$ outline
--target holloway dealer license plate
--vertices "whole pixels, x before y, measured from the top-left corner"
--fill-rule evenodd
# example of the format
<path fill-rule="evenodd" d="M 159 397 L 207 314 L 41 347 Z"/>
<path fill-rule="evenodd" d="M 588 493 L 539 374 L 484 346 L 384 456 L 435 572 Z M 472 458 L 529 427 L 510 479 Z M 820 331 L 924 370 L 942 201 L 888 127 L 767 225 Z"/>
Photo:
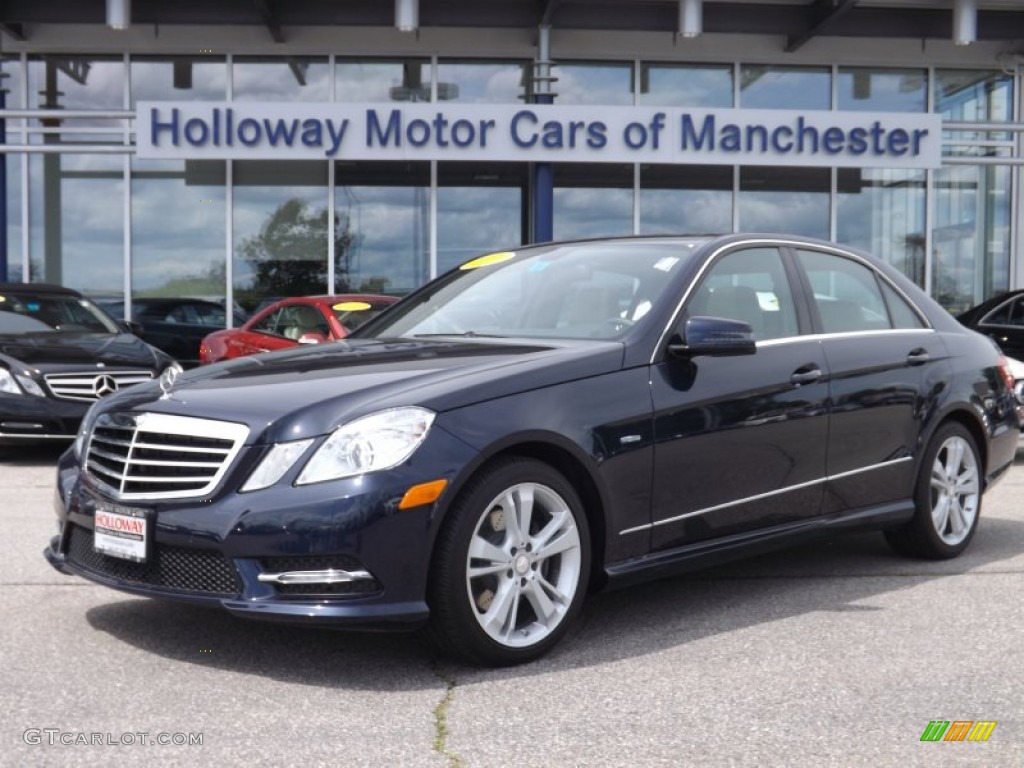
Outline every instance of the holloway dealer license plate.
<path fill-rule="evenodd" d="M 131 507 L 98 505 L 95 510 L 94 523 L 94 551 L 110 556 L 138 562 L 145 562 L 147 555 L 149 535 L 148 527 L 147 510 Z"/>

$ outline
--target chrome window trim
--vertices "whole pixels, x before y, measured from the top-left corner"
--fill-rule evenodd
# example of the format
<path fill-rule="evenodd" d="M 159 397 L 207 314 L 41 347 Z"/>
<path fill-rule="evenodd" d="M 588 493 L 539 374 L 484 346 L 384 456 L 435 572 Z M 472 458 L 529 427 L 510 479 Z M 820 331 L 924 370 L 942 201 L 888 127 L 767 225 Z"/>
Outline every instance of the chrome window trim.
<path fill-rule="evenodd" d="M 653 349 L 649 364 L 654 365 L 663 346 L 666 342 L 692 292 L 701 281 L 710 267 L 723 252 L 741 247 L 755 247 L 802 248 L 815 250 L 852 259 L 868 268 L 908 303 L 925 327 L 916 329 L 903 329 L 893 328 L 877 331 L 844 332 L 832 334 L 808 334 L 776 338 L 757 342 L 757 346 L 775 342 L 814 338 L 831 338 L 848 335 L 922 331 L 931 331 L 935 330 L 925 314 L 909 296 L 874 264 L 857 253 L 829 245 L 819 245 L 784 239 L 760 238 L 728 243 L 717 248 L 707 258 L 687 287 L 675 310 Z"/>
<path fill-rule="evenodd" d="M 896 333 L 905 334 L 909 333 L 918 334 L 936 334 L 935 330 L 931 328 L 919 328 L 917 329 L 893 329 L 862 331 L 850 331 L 821 334 L 811 334 L 779 338 L 756 342 L 756 347 L 780 345 L 806 341 L 818 341 L 841 338 L 875 337 L 881 335 L 890 335 Z"/>
<path fill-rule="evenodd" d="M 995 328 L 1019 329 L 1024 330 L 1024 326 L 995 322 L 987 322 L 989 318 L 1005 306 L 1012 303 L 1017 300 L 1023 297 L 1020 295 L 1015 295 L 1004 301 L 988 312 L 978 321 L 977 325 Z"/>
<path fill-rule="evenodd" d="M 622 530 L 618 535 L 623 535 L 677 522 L 685 519 L 760 500 L 782 494 L 810 487 L 831 481 L 900 464 L 913 460 L 913 456 L 906 456 L 901 458 L 835 474 L 759 494 L 693 511 L 647 524 Z"/>

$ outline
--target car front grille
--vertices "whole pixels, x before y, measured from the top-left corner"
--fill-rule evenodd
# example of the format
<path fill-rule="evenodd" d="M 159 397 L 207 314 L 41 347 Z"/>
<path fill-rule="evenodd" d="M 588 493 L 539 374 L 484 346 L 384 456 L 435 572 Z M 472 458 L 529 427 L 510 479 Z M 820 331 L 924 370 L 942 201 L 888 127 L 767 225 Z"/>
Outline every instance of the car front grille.
<path fill-rule="evenodd" d="M 91 402 L 124 388 L 150 380 L 154 376 L 150 370 L 131 370 L 111 371 L 92 369 L 87 371 L 67 373 L 53 373 L 43 376 L 47 385 L 54 397 L 67 400 Z"/>
<path fill-rule="evenodd" d="M 200 497 L 210 494 L 227 471 L 249 433 L 248 427 L 237 423 L 155 413 L 124 414 L 112 413 L 99 415 L 89 434 L 85 465 L 87 473 L 108 493 L 119 499 L 162 499 Z"/>
<path fill-rule="evenodd" d="M 213 551 L 170 546 L 155 545 L 150 558 L 144 564 L 105 555 L 94 550 L 90 530 L 71 524 L 66 558 L 74 565 L 90 572 L 137 585 L 214 596 L 237 596 L 242 590 L 235 567 L 221 554 Z"/>

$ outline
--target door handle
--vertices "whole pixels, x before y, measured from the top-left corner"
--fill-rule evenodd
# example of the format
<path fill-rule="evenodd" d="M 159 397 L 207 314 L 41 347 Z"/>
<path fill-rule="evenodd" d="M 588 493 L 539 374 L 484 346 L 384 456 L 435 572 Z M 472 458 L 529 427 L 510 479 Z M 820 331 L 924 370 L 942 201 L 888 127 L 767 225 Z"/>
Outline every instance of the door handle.
<path fill-rule="evenodd" d="M 822 376 L 822 371 L 815 364 L 810 364 L 797 369 L 791 376 L 790 382 L 798 387 L 804 384 L 809 384 L 818 381 Z"/>
<path fill-rule="evenodd" d="M 930 356 L 926 349 L 922 348 L 916 348 L 909 353 L 906 360 L 908 365 L 912 366 L 924 364 L 930 360 Z"/>

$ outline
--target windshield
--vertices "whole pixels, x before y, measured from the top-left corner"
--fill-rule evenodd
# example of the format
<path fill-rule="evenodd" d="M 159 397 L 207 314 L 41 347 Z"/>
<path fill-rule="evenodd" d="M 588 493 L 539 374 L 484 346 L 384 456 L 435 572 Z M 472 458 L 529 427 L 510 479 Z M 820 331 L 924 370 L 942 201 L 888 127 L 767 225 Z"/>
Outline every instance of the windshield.
<path fill-rule="evenodd" d="M 660 241 L 625 241 L 565 244 L 490 254 L 467 262 L 438 279 L 428 289 L 355 334 L 362 337 L 411 337 L 440 335 L 612 339 L 621 338 L 632 325 L 642 322 L 661 297 L 673 274 L 677 272 L 700 241 L 690 240 L 671 243 Z"/>
<path fill-rule="evenodd" d="M 380 315 L 392 302 L 370 302 L 358 300 L 338 302 L 331 307 L 335 317 L 344 329 L 350 332 Z"/>
<path fill-rule="evenodd" d="M 112 320 L 88 300 L 72 296 L 45 294 L 25 293 L 0 295 L 0 333 L 62 332 L 69 333 L 120 333 L 119 329 Z"/>

